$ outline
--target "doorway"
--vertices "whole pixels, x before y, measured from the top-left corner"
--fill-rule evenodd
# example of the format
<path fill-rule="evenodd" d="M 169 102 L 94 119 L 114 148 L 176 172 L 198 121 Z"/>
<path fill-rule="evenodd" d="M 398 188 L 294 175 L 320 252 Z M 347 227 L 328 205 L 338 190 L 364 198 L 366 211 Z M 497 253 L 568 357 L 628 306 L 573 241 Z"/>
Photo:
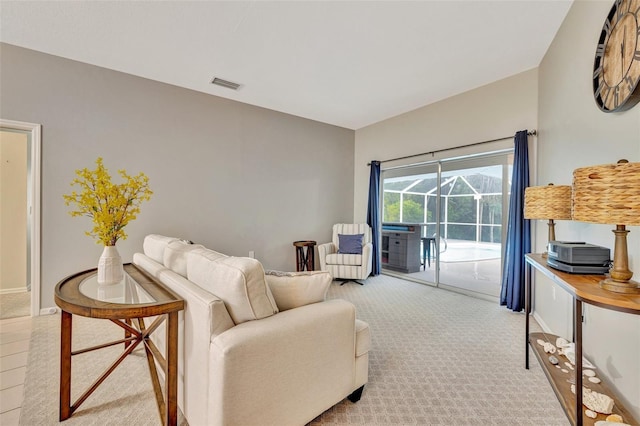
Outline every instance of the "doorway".
<path fill-rule="evenodd" d="M 4 318 L 19 316 L 36 316 L 40 314 L 40 177 L 41 125 L 0 119 L 0 172 L 1 176 L 0 191 L 0 251 L 1 255 L 0 268 L 0 305 L 2 309 L 0 315 Z"/>
<path fill-rule="evenodd" d="M 383 223 L 402 223 L 420 226 L 420 248 L 412 253 L 419 253 L 420 270 L 402 274 L 402 278 L 433 285 L 493 300 L 499 297 L 500 291 L 510 185 L 513 149 L 466 158 L 457 158 L 389 169 L 382 172 L 383 202 Z"/>

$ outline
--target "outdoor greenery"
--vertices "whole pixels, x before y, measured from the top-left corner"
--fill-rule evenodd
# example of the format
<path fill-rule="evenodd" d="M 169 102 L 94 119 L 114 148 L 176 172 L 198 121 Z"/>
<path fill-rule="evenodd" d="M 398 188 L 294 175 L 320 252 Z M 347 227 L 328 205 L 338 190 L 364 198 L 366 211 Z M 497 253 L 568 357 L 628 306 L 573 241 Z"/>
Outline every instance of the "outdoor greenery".
<path fill-rule="evenodd" d="M 502 204 L 502 179 L 482 174 L 473 174 L 465 176 L 458 176 L 444 180 L 441 189 L 442 201 L 441 220 L 447 223 L 447 228 L 442 227 L 441 234 L 453 239 L 476 241 L 476 224 L 480 222 L 480 242 L 501 242 Z M 437 182 L 435 178 L 417 180 L 409 178 L 407 180 L 384 182 L 383 222 L 425 223 L 425 208 L 427 216 L 426 222 L 434 222 L 436 214 L 436 188 Z M 427 235 L 432 235 L 435 231 L 435 226 L 430 224 L 427 228 Z M 402 198 L 402 213 L 400 206 Z"/>

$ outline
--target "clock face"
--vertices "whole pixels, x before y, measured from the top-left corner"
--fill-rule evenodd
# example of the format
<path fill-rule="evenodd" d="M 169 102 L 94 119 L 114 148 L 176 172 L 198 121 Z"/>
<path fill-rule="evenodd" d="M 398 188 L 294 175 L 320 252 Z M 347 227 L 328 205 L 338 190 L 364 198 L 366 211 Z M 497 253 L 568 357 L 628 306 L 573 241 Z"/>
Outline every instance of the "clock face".
<path fill-rule="evenodd" d="M 617 0 L 613 6 L 603 26 L 596 52 L 594 64 L 593 87 L 595 100 L 600 109 L 605 112 L 622 111 L 630 108 L 640 101 L 640 0 Z"/>

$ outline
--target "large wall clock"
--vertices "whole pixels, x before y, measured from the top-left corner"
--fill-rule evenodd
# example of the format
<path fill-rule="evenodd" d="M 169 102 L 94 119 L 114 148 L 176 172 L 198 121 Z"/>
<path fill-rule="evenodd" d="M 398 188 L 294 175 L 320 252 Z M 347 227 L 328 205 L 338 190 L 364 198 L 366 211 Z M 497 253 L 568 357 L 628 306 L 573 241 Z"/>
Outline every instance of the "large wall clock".
<path fill-rule="evenodd" d="M 640 0 L 617 0 L 605 20 L 599 40 L 595 55 L 593 79 L 593 88 L 595 100 L 600 109 L 605 112 L 615 112 L 629 109 L 640 101 Z"/>

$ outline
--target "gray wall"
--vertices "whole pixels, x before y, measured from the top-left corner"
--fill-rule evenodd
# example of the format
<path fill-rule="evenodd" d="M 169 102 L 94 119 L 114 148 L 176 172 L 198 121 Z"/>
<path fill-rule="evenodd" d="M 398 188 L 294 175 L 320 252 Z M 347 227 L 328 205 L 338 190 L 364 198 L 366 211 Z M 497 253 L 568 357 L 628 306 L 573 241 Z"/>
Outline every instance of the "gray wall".
<path fill-rule="evenodd" d="M 7 119 L 42 124 L 42 285 L 41 308 L 54 306 L 53 289 L 60 279 L 71 273 L 96 266 L 102 249 L 83 233 L 91 227 L 90 219 L 71 217 L 61 195 L 71 192 L 70 183 L 77 168 L 92 167 L 100 155 L 113 176 L 121 168 L 132 174 L 142 171 L 148 175 L 154 194 L 150 202 L 143 204 L 140 216 L 126 228 L 129 238 L 117 244 L 124 261 L 130 261 L 133 253 L 140 250 L 144 234 L 158 233 L 191 239 L 230 255 L 247 256 L 252 249 L 267 269 L 295 270 L 295 255 L 292 241 L 304 239 L 330 241 L 332 223 L 352 220 L 353 214 L 354 131 L 268 110 L 5 44 L 0 44 L 0 117 Z"/>
<path fill-rule="evenodd" d="M 640 162 L 640 104 L 626 112 L 605 114 L 596 107 L 592 92 L 592 73 L 595 50 L 603 23 L 612 5 L 609 1 L 579 1 L 574 3 L 539 68 L 539 115 L 538 184 L 571 184 L 573 169 L 599 164 L 614 163 L 622 157 L 634 162 Z M 585 313 L 584 336 L 586 356 L 597 364 L 599 371 L 611 380 L 630 409 L 640 419 L 640 317 L 587 306 Z M 541 275 L 536 275 L 535 305 L 536 316 L 553 332 L 571 338 L 571 300 L 563 291 Z M 598 225 L 568 221 L 559 221 L 556 226 L 556 237 L 561 240 L 590 242 L 613 249 L 614 237 L 611 231 L 615 225 Z M 635 272 L 634 280 L 640 280 L 640 226 L 630 226 L 628 237 L 630 269 Z M 547 240 L 546 225 L 539 222 L 535 238 L 538 251 L 542 251 Z"/>

